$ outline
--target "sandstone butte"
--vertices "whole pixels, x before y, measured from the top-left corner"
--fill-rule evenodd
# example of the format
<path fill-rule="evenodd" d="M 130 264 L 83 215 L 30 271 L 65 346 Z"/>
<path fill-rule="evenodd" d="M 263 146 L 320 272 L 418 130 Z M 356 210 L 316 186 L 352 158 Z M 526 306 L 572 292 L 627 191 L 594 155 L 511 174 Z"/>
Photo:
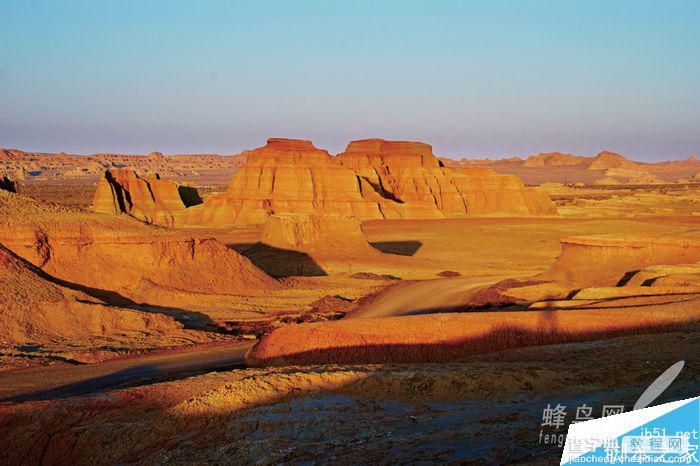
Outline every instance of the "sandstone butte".
<path fill-rule="evenodd" d="M 528 157 L 525 161 L 522 161 L 521 166 L 524 167 L 540 167 L 563 166 L 572 166 L 579 165 L 585 162 L 585 158 L 566 153 L 554 152 L 550 152 L 546 153 L 541 153 L 535 156 Z"/>
<path fill-rule="evenodd" d="M 264 226 L 260 242 L 276 248 L 294 250 L 308 253 L 323 257 L 341 257 L 350 259 L 355 257 L 376 256 L 381 256 L 381 253 L 370 245 L 361 229 L 360 222 L 355 218 L 332 215 L 279 214 L 271 216 Z"/>
<path fill-rule="evenodd" d="M 233 178 L 226 193 L 208 197 L 203 204 L 189 208 L 178 217 L 181 225 L 263 224 L 270 215 L 285 213 L 331 213 L 363 219 L 398 218 L 439 218 L 481 214 L 502 213 L 520 215 L 553 214 L 556 210 L 546 194 L 535 188 L 528 188 L 515 176 L 501 175 L 490 169 L 475 167 L 446 169 L 433 154 L 431 146 L 423 143 L 388 141 L 373 139 L 351 142 L 343 153 L 333 158 L 327 151 L 316 148 L 311 141 L 271 138 L 264 147 L 245 152 L 246 162 Z"/>
<path fill-rule="evenodd" d="M 173 181 L 161 179 L 158 174 L 149 174 L 141 177 L 134 170 L 120 169 L 112 169 L 105 172 L 103 177 L 99 181 L 93 200 L 92 208 L 93 212 L 108 213 L 126 213 L 146 222 L 170 226 L 174 225 L 174 215 L 196 202 L 198 197 L 194 188 L 179 185 Z"/>
<path fill-rule="evenodd" d="M 22 195 L 0 191 L 0 242 L 15 254 L 52 276 L 67 283 L 80 286 L 94 294 L 156 305 L 169 293 L 236 295 L 263 293 L 267 290 L 281 288 L 279 283 L 258 269 L 248 260 L 213 238 L 191 236 L 149 225 L 125 215 L 117 216 L 90 213 L 44 204 Z"/>
<path fill-rule="evenodd" d="M 275 214 L 270 217 L 264 225 L 260 241 L 249 250 L 249 257 L 256 257 L 256 264 L 264 262 L 266 271 L 274 276 L 305 275 L 323 275 L 327 272 L 350 272 L 355 271 L 369 264 L 381 262 L 383 254 L 370 245 L 361 228 L 360 222 L 357 218 L 331 214 L 326 215 L 316 214 Z"/>

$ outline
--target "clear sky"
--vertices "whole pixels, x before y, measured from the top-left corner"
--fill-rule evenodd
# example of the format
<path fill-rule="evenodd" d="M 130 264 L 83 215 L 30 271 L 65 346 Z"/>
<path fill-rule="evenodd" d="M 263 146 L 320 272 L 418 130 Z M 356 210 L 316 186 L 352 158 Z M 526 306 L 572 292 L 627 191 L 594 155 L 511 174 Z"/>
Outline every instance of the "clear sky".
<path fill-rule="evenodd" d="M 468 157 L 523 155 L 555 150 L 590 156 L 606 148 L 640 160 L 677 159 L 700 153 L 700 0 L 422 1 L 341 0 L 295 1 L 96 0 L 76 1 L 0 0 L 0 146 L 42 151 L 87 153 L 100 151 L 141 153 L 159 150 L 165 153 L 202 152 L 232 153 L 262 145 L 269 136 L 311 139 L 320 147 L 339 153 L 350 139 L 379 137 L 430 142 L 439 156 Z"/>

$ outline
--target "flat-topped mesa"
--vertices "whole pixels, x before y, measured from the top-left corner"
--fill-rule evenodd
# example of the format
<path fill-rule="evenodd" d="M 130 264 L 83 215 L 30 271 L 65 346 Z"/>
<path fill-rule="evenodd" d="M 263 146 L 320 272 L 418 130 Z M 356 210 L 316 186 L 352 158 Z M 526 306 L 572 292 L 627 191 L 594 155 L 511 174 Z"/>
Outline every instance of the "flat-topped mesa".
<path fill-rule="evenodd" d="M 107 170 L 99 182 L 93 200 L 92 211 L 103 213 L 126 213 L 144 221 L 165 225 L 172 226 L 174 222 L 174 213 L 183 211 L 187 208 L 181 196 L 179 187 L 175 182 L 161 179 L 158 174 L 149 174 L 142 177 L 132 170 L 122 169 Z"/>
<path fill-rule="evenodd" d="M 355 141 L 351 141 L 344 152 L 339 155 L 344 164 L 358 171 L 384 165 L 399 168 L 416 168 L 437 169 L 441 166 L 439 160 L 433 154 L 431 145 L 422 142 L 390 141 L 375 138 Z"/>
<path fill-rule="evenodd" d="M 445 168 L 433 154 L 431 146 L 424 143 L 370 139 L 351 142 L 343 153 L 334 158 L 327 151 L 316 148 L 311 141 L 271 138 L 264 147 L 244 152 L 246 163 L 235 175 L 225 194 L 210 196 L 203 205 L 187 209 L 177 220 L 182 225 L 207 225 L 262 224 L 271 215 L 289 213 L 314 214 L 335 214 L 363 219 L 394 218 L 439 218 L 479 214 L 505 213 L 523 215 L 556 213 L 553 205 L 545 193 L 525 186 L 516 176 L 496 174 L 493 170 L 475 167 L 451 169 Z"/>
<path fill-rule="evenodd" d="M 344 153 L 338 155 L 343 164 L 351 167 L 381 195 L 398 203 L 396 209 L 402 218 L 434 218 L 460 216 L 471 214 L 509 213 L 526 215 L 555 213 L 554 207 L 546 194 L 524 186 L 519 178 L 509 175 L 501 175 L 490 169 L 477 167 L 459 168 L 444 168 L 433 154 L 431 145 L 417 142 L 387 141 L 379 139 L 352 141 Z"/>
<path fill-rule="evenodd" d="M 273 164 L 277 166 L 302 164 L 304 166 L 311 166 L 319 164 L 323 166 L 330 165 L 339 165 L 330 155 L 327 151 L 316 148 L 312 142 L 308 140 L 300 140 L 280 138 L 269 138 L 265 146 L 252 150 L 242 152 L 246 159 L 245 166 L 254 167 L 266 166 Z"/>
<path fill-rule="evenodd" d="M 316 148 L 310 141 L 270 138 L 264 147 L 244 152 L 246 163 L 234 176 L 225 195 L 210 196 L 203 205 L 188 209 L 182 219 L 182 223 L 195 225 L 262 224 L 272 215 L 283 213 L 325 213 L 364 218 L 383 218 L 378 201 L 365 193 L 373 189 L 361 181 L 353 170 L 342 165 L 338 159 L 329 155 L 327 151 Z"/>

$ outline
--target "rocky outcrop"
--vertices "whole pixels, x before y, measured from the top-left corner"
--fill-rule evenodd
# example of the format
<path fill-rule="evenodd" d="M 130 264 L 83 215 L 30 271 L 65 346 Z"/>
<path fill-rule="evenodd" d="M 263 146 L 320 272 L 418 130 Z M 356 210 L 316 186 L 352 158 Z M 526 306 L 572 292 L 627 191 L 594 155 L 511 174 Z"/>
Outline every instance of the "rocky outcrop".
<path fill-rule="evenodd" d="M 627 287 L 638 288 L 642 287 L 665 286 L 666 290 L 659 289 L 650 293 L 659 296 L 670 293 L 669 289 L 676 287 L 672 294 L 693 292 L 692 287 L 700 288 L 700 275 L 695 275 L 699 269 L 694 263 L 700 260 L 700 237 L 690 234 L 673 236 L 638 236 L 598 235 L 565 237 L 560 240 L 562 249 L 558 258 L 546 271 L 531 277 L 505 280 L 479 291 L 465 300 L 465 305 L 502 304 L 507 303 L 530 304 L 538 308 L 565 306 L 570 306 L 567 300 L 576 294 L 578 302 L 573 307 L 582 305 L 580 290 L 591 288 L 604 288 L 607 295 L 627 296 L 631 294 L 644 295 L 641 291 L 631 292 L 621 289 Z"/>
<path fill-rule="evenodd" d="M 572 166 L 584 164 L 587 159 L 567 153 L 553 152 L 548 152 L 546 153 L 541 153 L 535 156 L 530 156 L 523 162 L 521 166 L 531 168 L 535 167 L 566 166 Z"/>
<path fill-rule="evenodd" d="M 386 141 L 379 139 L 352 141 L 339 157 L 344 164 L 351 167 L 381 195 L 394 201 L 397 205 L 392 206 L 401 218 L 436 218 L 478 214 L 504 213 L 515 214 L 549 214 L 556 212 L 545 193 L 533 188 L 528 188 L 515 176 L 501 175 L 490 169 L 478 167 L 458 168 L 445 168 L 433 154 L 431 146 L 423 143 Z"/>
<path fill-rule="evenodd" d="M 95 182 L 103 175 L 105 170 L 124 168 L 137 171 L 139 173 L 158 173 L 169 179 L 196 181 L 207 183 L 228 181 L 242 163 L 244 158 L 240 155 L 188 154 L 165 156 L 159 152 L 153 152 L 148 155 L 136 155 L 103 153 L 87 155 L 77 155 L 62 153 L 44 153 L 28 152 L 15 149 L 0 149 L 0 173 L 5 173 L 17 180 L 29 179 L 54 180 L 59 181 L 69 179 L 73 181 Z"/>
<path fill-rule="evenodd" d="M 103 213 L 126 213 L 134 217 L 147 222 L 170 226 L 174 225 L 174 216 L 187 208 L 181 194 L 181 188 L 176 182 L 160 179 L 159 174 L 151 174 L 141 177 L 132 170 L 115 169 L 106 171 L 103 178 L 99 182 L 93 200 L 92 211 Z"/>
<path fill-rule="evenodd" d="M 162 314 L 149 313 L 109 306 L 79 291 L 55 283 L 43 272 L 22 259 L 0 244 L 0 344 L 43 343 L 61 341 L 69 341 L 75 343 L 94 337 L 107 337 L 113 341 L 148 335 L 158 338 L 166 333 L 174 337 L 183 327 L 170 317 Z"/>
<path fill-rule="evenodd" d="M 309 141 L 271 138 L 264 147 L 244 152 L 246 163 L 235 175 L 224 195 L 212 196 L 202 205 L 189 209 L 183 219 L 183 223 L 200 225 L 246 223 L 264 223 L 269 216 L 281 213 L 333 213 L 361 218 L 383 218 L 378 201 L 365 193 L 372 188 L 360 181 L 355 173 L 325 151 L 317 148 Z"/>
<path fill-rule="evenodd" d="M 576 236 L 561 239 L 562 252 L 550 269 L 538 277 L 557 281 L 573 288 L 578 285 L 589 286 L 597 285 L 614 286 L 624 278 L 626 273 L 637 271 L 645 267 L 660 264 L 682 264 L 700 261 L 700 238 L 691 236 L 662 236 L 652 237 L 630 236 L 600 236 Z"/>
<path fill-rule="evenodd" d="M 17 193 L 18 191 L 18 183 L 9 179 L 6 175 L 0 175 L 0 190 L 3 190 L 8 191 L 13 193 Z"/>
<path fill-rule="evenodd" d="M 380 253 L 369 244 L 361 229 L 359 221 L 355 218 L 331 215 L 278 214 L 270 217 L 264 226 L 260 242 L 277 248 L 294 250 L 316 254 L 320 256 L 338 256 L 348 258 L 367 255 L 379 255 Z"/>
<path fill-rule="evenodd" d="M 357 218 L 331 214 L 327 215 L 313 214 L 277 214 L 270 217 L 264 225 L 260 241 L 245 253 L 261 268 L 274 276 L 315 275 L 322 275 L 328 272 L 353 272 L 381 259 L 383 254 L 370 245 L 361 229 L 360 222 Z"/>
<path fill-rule="evenodd" d="M 445 168 L 433 154 L 431 146 L 423 143 L 374 139 L 350 142 L 345 152 L 334 158 L 308 141 L 281 139 L 270 139 L 265 147 L 246 152 L 246 162 L 233 179 L 226 194 L 209 197 L 203 205 L 187 209 L 182 218 L 182 224 L 199 225 L 249 223 L 264 223 L 268 217 L 279 213 L 336 214 L 364 219 L 389 218 L 439 218 L 477 214 L 503 213 L 528 215 L 555 213 L 554 208 L 547 195 L 533 188 L 526 188 L 517 177 L 498 174 L 492 170 L 481 168 Z"/>
<path fill-rule="evenodd" d="M 589 170 L 605 170 L 615 168 L 621 168 L 638 169 L 642 164 L 632 161 L 617 153 L 607 151 L 603 151 L 596 155 L 591 162 L 588 167 Z"/>
<path fill-rule="evenodd" d="M 137 302 L 160 304 L 158 289 L 176 292 L 228 295 L 258 294 L 281 286 L 276 281 L 255 267 L 248 260 L 215 239 L 194 237 L 170 231 L 143 223 L 127 216 L 108 216 L 51 207 L 23 196 L 0 192 L 0 227 L 0 242 L 19 256 L 58 279 L 95 290 L 106 296 L 127 298 Z"/>

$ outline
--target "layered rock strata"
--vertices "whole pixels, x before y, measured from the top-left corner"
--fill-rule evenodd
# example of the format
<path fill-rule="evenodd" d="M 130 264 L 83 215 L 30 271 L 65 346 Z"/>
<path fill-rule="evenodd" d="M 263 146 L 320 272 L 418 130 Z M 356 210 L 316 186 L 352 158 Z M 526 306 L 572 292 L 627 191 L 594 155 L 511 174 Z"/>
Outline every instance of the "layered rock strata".
<path fill-rule="evenodd" d="M 99 182 L 93 200 L 92 211 L 103 213 L 126 213 L 143 221 L 170 226 L 174 225 L 174 216 L 187 207 L 181 193 L 183 187 L 172 181 L 160 179 L 159 174 L 149 174 L 142 177 L 132 170 L 120 169 L 106 170 L 104 175 Z"/>
<path fill-rule="evenodd" d="M 146 224 L 126 216 L 106 216 L 50 206 L 20 195 L 0 191 L 0 242 L 19 256 L 60 280 L 98 292 L 107 297 L 122 297 L 149 304 L 159 304 L 157 289 L 181 292 L 232 295 L 256 294 L 280 287 L 279 283 L 258 269 L 248 260 L 215 239 L 185 235 Z M 142 301 L 142 296 L 149 296 L 149 301 Z"/>
<path fill-rule="evenodd" d="M 527 188 L 516 176 L 502 175 L 486 168 L 445 168 L 433 154 L 429 144 L 375 139 L 351 142 L 345 152 L 336 157 L 315 147 L 310 141 L 279 139 L 269 139 L 265 147 L 245 152 L 247 162 L 234 177 L 226 193 L 209 197 L 204 204 L 187 209 L 180 218 L 183 225 L 223 225 L 247 223 L 264 223 L 269 216 L 283 213 L 336 214 L 364 219 L 393 218 L 439 218 L 481 214 L 538 215 L 555 213 L 554 207 L 546 194 L 534 188 Z"/>

